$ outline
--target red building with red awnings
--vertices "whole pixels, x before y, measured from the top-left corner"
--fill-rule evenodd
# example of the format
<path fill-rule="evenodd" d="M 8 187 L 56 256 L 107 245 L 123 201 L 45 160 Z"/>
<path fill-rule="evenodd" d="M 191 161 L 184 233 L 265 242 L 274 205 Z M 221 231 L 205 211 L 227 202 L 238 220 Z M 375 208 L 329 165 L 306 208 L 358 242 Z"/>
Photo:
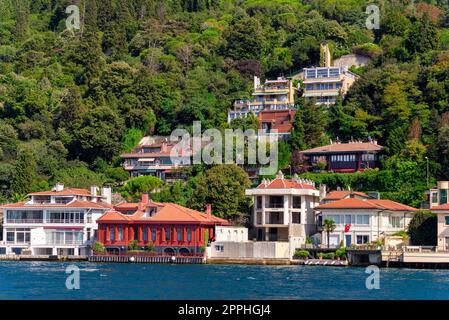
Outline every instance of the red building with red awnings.
<path fill-rule="evenodd" d="M 121 203 L 98 219 L 98 234 L 99 242 L 103 243 L 108 251 L 116 250 L 120 251 L 126 250 L 131 241 L 137 241 L 139 247 L 145 247 L 149 242 L 153 244 L 157 252 L 186 254 L 199 253 L 201 247 L 207 244 L 209 240 L 213 240 L 215 236 L 215 225 L 231 225 L 230 221 L 213 216 L 209 204 L 205 213 L 194 210 L 172 203 L 160 203 L 151 201 L 147 194 L 143 194 L 140 203 Z"/>

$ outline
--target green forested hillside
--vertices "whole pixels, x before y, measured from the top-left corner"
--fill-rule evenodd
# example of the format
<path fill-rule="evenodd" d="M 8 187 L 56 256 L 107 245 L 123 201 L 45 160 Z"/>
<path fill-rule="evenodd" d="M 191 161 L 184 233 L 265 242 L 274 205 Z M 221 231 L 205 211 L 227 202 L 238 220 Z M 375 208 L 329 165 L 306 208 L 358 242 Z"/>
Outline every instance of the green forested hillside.
<path fill-rule="evenodd" d="M 335 58 L 354 51 L 374 58 L 370 66 L 355 70 L 361 77 L 345 99 L 329 110 L 313 110 L 316 119 L 297 129 L 291 148 L 311 147 L 337 137 L 341 140 L 375 138 L 389 149 L 385 169 L 395 170 L 394 182 L 411 190 L 423 189 L 425 182 L 426 155 L 429 159 L 432 178 L 449 178 L 449 6 L 447 0 L 412 1 L 408 0 L 380 1 L 380 30 L 368 30 L 365 25 L 367 1 L 361 0 L 134 0 L 0 0 L 0 200 L 5 201 L 33 190 L 45 189 L 58 180 L 74 186 L 120 182 L 129 177 L 120 167 L 119 153 L 129 149 L 145 134 L 169 134 L 176 126 L 189 128 L 194 120 L 201 120 L 204 130 L 211 127 L 226 128 L 227 112 L 235 99 L 250 96 L 253 75 L 268 77 L 294 74 L 302 68 L 319 63 L 320 43 L 327 40 Z M 82 17 L 81 30 L 74 32 L 65 28 L 66 7 L 72 3 L 80 6 Z M 298 120 L 311 114 L 299 99 Z"/>

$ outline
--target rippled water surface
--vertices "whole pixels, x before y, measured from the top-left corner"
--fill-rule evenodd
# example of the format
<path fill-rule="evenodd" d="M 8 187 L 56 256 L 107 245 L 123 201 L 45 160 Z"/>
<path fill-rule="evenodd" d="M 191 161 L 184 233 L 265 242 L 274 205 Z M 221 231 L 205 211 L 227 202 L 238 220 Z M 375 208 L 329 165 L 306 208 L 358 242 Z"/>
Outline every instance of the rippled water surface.
<path fill-rule="evenodd" d="M 449 299 L 449 270 L 380 269 L 380 290 L 366 290 L 365 283 L 367 275 L 364 268 L 350 268 L 303 266 L 252 266 L 230 265 L 162 265 L 140 264 L 97 264 L 85 262 L 73 264 L 80 268 L 80 290 L 68 290 L 65 285 L 67 277 L 66 268 L 72 264 L 49 262 L 0 262 L 0 299 Z"/>

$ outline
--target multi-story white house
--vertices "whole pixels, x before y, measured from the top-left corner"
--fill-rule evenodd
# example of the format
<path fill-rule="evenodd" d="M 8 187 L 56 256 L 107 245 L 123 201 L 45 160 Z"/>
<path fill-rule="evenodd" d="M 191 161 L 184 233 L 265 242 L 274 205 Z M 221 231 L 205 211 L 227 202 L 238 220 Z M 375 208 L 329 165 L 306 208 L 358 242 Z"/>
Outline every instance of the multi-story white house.
<path fill-rule="evenodd" d="M 124 161 L 124 169 L 130 173 L 132 177 L 136 177 L 144 175 L 150 175 L 155 176 L 167 182 L 171 182 L 183 178 L 183 174 L 178 169 L 191 165 L 192 152 L 189 145 L 183 149 L 177 145 L 178 141 L 174 142 L 170 141 L 170 137 L 156 136 L 146 136 L 140 141 L 138 146 L 134 148 L 131 152 L 120 155 Z"/>
<path fill-rule="evenodd" d="M 437 245 L 439 251 L 449 251 L 449 204 L 448 200 L 449 186 L 449 181 L 438 181 L 436 188 L 432 188 L 428 193 L 428 207 L 430 207 L 430 210 L 437 215 Z"/>
<path fill-rule="evenodd" d="M 303 93 L 303 97 L 308 100 L 315 99 L 317 104 L 321 104 L 330 105 L 335 103 L 338 96 L 344 97 L 349 89 L 354 83 L 356 79 L 356 75 L 351 72 L 346 68 L 336 67 L 318 67 L 314 68 L 304 68 Z"/>
<path fill-rule="evenodd" d="M 355 197 L 329 202 L 315 207 L 319 222 L 329 218 L 334 221 L 336 225 L 336 229 L 330 234 L 329 241 L 329 246 L 338 246 L 343 242 L 344 247 L 353 244 L 364 244 L 372 242 L 400 231 L 406 231 L 414 213 L 418 209 L 389 200 L 365 199 L 359 197 Z M 327 233 L 322 229 L 322 243 L 327 244 Z"/>
<path fill-rule="evenodd" d="M 296 178 L 286 180 L 280 171 L 274 180 L 263 180 L 259 186 L 253 189 L 246 190 L 246 195 L 253 197 L 254 203 L 252 218 L 252 223 L 255 229 L 258 241 L 286 241 L 304 244 L 307 236 L 314 234 L 316 231 L 316 226 L 314 212 L 314 208 L 319 202 L 319 190 L 316 189 L 313 181 Z"/>
<path fill-rule="evenodd" d="M 296 89 L 294 88 L 291 80 L 280 77 L 274 80 L 266 80 L 262 86 L 259 79 L 256 75 L 254 79 L 253 97 L 251 99 L 243 100 L 236 100 L 234 103 L 234 109 L 228 112 L 228 122 L 230 123 L 233 119 L 245 117 L 251 112 L 257 115 L 264 110 L 286 110 L 293 109 L 295 105 L 294 98 Z"/>
<path fill-rule="evenodd" d="M 30 193 L 26 201 L 0 206 L 4 213 L 3 220 L 3 240 L 0 244 L 0 254 L 9 254 L 14 253 L 19 254 L 27 252 L 33 255 L 84 255 L 89 254 L 91 246 L 97 235 L 97 225 L 96 220 L 111 208 L 111 191 L 110 187 L 103 187 L 100 195 L 96 186 L 91 187 L 90 190 L 85 189 L 67 188 L 58 183 L 52 191 Z"/>

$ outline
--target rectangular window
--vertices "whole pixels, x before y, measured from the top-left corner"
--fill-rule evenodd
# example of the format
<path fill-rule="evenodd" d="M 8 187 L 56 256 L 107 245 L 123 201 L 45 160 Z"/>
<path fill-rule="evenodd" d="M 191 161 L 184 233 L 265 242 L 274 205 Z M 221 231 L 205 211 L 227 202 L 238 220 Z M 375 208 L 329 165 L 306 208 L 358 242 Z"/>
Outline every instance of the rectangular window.
<path fill-rule="evenodd" d="M 15 233 L 13 232 L 7 232 L 7 242 L 14 242 L 15 240 Z"/>
<path fill-rule="evenodd" d="M 356 224 L 359 225 L 369 225 L 369 215 L 356 215 Z"/>
<path fill-rule="evenodd" d="M 345 224 L 352 224 L 353 222 L 353 216 L 351 215 L 345 215 Z"/>
<path fill-rule="evenodd" d="M 440 205 L 442 204 L 446 204 L 447 202 L 447 194 L 448 190 L 442 189 L 440 191 Z"/>
<path fill-rule="evenodd" d="M 109 240 L 111 241 L 115 241 L 115 228 L 113 227 L 114 228 L 110 228 L 109 233 Z"/>
<path fill-rule="evenodd" d="M 438 193 L 436 192 L 432 192 L 431 195 L 431 202 L 434 203 L 438 203 Z"/>
<path fill-rule="evenodd" d="M 215 248 L 217 252 L 224 252 L 224 246 L 222 245 L 216 245 Z"/>
<path fill-rule="evenodd" d="M 297 209 L 301 208 L 301 197 L 299 196 L 293 196 L 293 208 Z"/>
<path fill-rule="evenodd" d="M 402 226 L 402 217 L 396 216 L 389 216 L 389 226 L 393 228 L 401 228 Z"/>
<path fill-rule="evenodd" d="M 449 216 L 445 216 L 445 225 L 449 225 Z"/>
<path fill-rule="evenodd" d="M 189 243 L 192 239 L 192 231 L 189 227 L 187 230 L 187 240 Z"/>
<path fill-rule="evenodd" d="M 151 231 L 151 238 L 152 242 L 155 242 L 156 240 L 156 232 L 157 232 L 156 228 L 152 228 Z"/>
<path fill-rule="evenodd" d="M 142 230 L 142 239 L 144 243 L 145 241 L 145 244 L 148 240 L 148 228 L 146 227 L 145 226 Z"/>
<path fill-rule="evenodd" d="M 123 233 L 123 228 L 118 228 L 118 241 L 123 241 L 124 238 Z"/>
<path fill-rule="evenodd" d="M 359 244 L 365 244 L 369 242 L 369 236 L 367 235 L 357 235 L 356 239 L 356 243 Z"/>
<path fill-rule="evenodd" d="M 169 227 L 165 227 L 164 229 L 165 233 L 165 241 L 170 241 L 170 229 Z"/>
<path fill-rule="evenodd" d="M 177 229 L 176 227 L 177 241 L 180 242 L 182 241 L 182 230 L 179 226 Z"/>

